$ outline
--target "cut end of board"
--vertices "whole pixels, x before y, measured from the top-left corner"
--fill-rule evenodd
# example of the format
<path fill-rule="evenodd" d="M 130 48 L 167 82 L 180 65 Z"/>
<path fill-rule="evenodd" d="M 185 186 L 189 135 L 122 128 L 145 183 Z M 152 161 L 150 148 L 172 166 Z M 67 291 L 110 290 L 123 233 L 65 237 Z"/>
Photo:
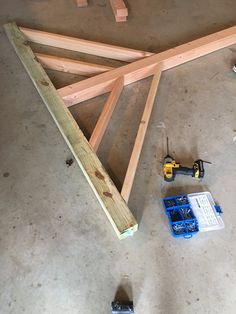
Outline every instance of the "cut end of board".
<path fill-rule="evenodd" d="M 122 0 L 110 0 L 110 2 L 115 18 L 116 22 L 123 22 L 127 21 L 128 13 L 128 9 L 125 5 L 124 1 Z"/>
<path fill-rule="evenodd" d="M 118 235 L 119 239 L 121 240 L 126 238 L 131 237 L 135 234 L 134 233 L 138 231 L 138 224 L 135 225 L 127 229 L 123 232 Z"/>
<path fill-rule="evenodd" d="M 77 7 L 83 8 L 81 7 L 87 7 L 88 5 L 88 1 L 86 0 L 76 0 Z"/>
<path fill-rule="evenodd" d="M 118 23 L 121 22 L 126 22 L 127 21 L 127 17 L 125 16 L 115 16 L 116 23 L 117 21 Z"/>

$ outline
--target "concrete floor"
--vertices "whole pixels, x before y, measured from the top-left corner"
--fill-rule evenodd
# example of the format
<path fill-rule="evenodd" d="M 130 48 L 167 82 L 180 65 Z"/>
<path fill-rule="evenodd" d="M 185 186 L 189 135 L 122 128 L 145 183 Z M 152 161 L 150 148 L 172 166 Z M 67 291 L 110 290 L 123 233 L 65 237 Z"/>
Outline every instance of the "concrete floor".
<path fill-rule="evenodd" d="M 168 314 L 207 313 L 234 314 L 236 306 L 236 203 L 235 197 L 236 155 L 236 75 L 230 70 L 236 59 L 236 45 L 166 72 L 163 75 L 144 146 L 129 205 L 140 224 L 140 228 L 133 238 L 119 242 L 79 168 L 75 163 L 67 169 L 65 161 L 71 154 L 1 28 L 0 37 L 0 92 L 1 100 L 0 131 L 1 159 L 0 188 L 1 197 L 0 210 L 0 313 L 99 314 L 110 313 L 110 303 L 117 293 L 121 298 L 126 294 L 135 301 L 136 314 Z M 88 9 L 76 9 L 72 1 L 54 0 L 14 0 L 1 3 L 0 24 L 15 20 L 20 25 L 128 47 L 158 52 L 236 24 L 236 0 L 177 1 L 173 0 L 128 1 L 130 9 L 129 22 L 121 24 L 115 23 L 107 0 L 91 0 Z M 98 154 L 119 188 L 122 182 L 138 124 L 150 83 L 149 79 L 125 88 Z M 160 200 L 167 195 L 200 191 L 209 190 L 224 209 L 223 217 L 226 227 L 223 231 L 201 234 L 188 241 L 171 237 Z M 179 178 L 172 184 L 164 184 L 161 172 L 161 161 L 165 154 L 165 143 L 167 134 L 171 141 L 171 151 L 179 161 L 189 164 L 198 157 L 212 162 L 212 166 L 206 165 L 206 177 L 200 184 L 189 177 Z M 83 130 L 89 136 L 106 97 L 102 96 L 72 109 Z M 56 86 L 64 85 L 68 82 L 78 80 L 77 77 L 50 73 Z M 97 58 L 84 56 L 87 61 Z"/>

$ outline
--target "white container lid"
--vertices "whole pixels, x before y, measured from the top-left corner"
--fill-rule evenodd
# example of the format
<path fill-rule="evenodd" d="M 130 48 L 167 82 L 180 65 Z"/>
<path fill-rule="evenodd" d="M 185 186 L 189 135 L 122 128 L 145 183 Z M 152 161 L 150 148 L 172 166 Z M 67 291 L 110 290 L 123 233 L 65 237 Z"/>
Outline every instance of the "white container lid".
<path fill-rule="evenodd" d="M 215 207 L 215 203 L 210 192 L 200 192 L 202 193 L 198 193 L 188 194 L 187 196 L 192 209 L 194 214 L 198 221 L 199 229 L 200 232 L 210 231 L 214 230 L 218 230 L 224 228 L 224 223 L 220 215 L 216 210 Z"/>

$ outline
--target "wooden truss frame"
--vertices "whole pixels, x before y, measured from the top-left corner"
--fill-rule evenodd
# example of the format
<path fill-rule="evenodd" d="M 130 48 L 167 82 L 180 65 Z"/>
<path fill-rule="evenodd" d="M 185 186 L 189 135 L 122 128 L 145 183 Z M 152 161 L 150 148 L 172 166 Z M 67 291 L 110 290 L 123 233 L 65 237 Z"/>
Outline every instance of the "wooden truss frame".
<path fill-rule="evenodd" d="M 84 174 L 100 203 L 119 238 L 122 239 L 132 235 L 137 230 L 138 225 L 127 205 L 132 187 L 147 128 L 160 79 L 161 72 L 236 43 L 236 26 L 193 41 L 158 54 L 99 43 L 20 27 L 13 23 L 4 25 L 6 33 L 18 56 L 26 69 L 41 97 L 47 107 Z M 139 127 L 121 193 L 119 193 L 97 156 L 96 151 L 102 139 L 118 100 L 124 86 L 145 78 L 153 75 L 152 82 L 143 114 Z M 67 107 L 69 107 L 107 92 L 111 92 L 109 96 L 90 139 L 88 142 Z M 65 58 L 36 53 L 34 54 L 28 43 L 32 42 L 118 60 L 129 62 L 129 64 L 116 68 L 93 64 Z M 56 90 L 43 68 L 45 68 L 88 76 L 93 76 L 84 80 Z"/>

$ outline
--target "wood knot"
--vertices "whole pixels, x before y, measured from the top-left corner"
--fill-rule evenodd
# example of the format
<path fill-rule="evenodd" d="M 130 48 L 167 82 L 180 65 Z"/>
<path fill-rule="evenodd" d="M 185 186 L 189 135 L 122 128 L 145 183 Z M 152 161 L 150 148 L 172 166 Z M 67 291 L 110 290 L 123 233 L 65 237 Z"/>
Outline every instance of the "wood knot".
<path fill-rule="evenodd" d="M 49 86 L 49 83 L 46 81 L 43 80 L 39 82 L 44 86 Z"/>
<path fill-rule="evenodd" d="M 112 198 L 113 194 L 112 196 L 112 193 L 108 192 L 103 192 L 103 195 L 107 197 Z"/>
<path fill-rule="evenodd" d="M 105 178 L 104 177 L 101 173 L 100 171 L 96 170 L 95 172 L 95 176 L 99 179 L 104 181 Z"/>

